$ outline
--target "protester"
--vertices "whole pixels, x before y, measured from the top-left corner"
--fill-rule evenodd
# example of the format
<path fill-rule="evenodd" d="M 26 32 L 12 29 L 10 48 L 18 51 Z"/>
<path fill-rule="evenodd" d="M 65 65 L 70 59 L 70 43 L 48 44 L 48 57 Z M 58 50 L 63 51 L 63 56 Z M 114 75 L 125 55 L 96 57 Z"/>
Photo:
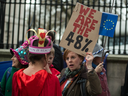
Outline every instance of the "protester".
<path fill-rule="evenodd" d="M 53 47 L 55 51 L 55 56 L 52 64 L 54 65 L 54 68 L 61 72 L 61 71 L 63 68 L 63 58 L 62 53 L 59 47 L 60 46 L 58 46 L 55 44 L 53 44 Z M 54 34 L 53 33 L 55 32 L 50 30 L 47 35 L 48 37 L 49 35 L 51 39 L 54 43 L 55 37 L 54 39 Z"/>
<path fill-rule="evenodd" d="M 12 91 L 12 96 L 60 96 L 62 95 L 61 92 L 59 81 L 57 77 L 51 74 L 51 72 L 47 63 L 47 54 L 51 51 L 52 45 L 52 41 L 48 38 L 50 37 L 46 37 L 43 29 L 37 29 L 39 30 L 37 36 L 33 38 L 33 40 L 27 42 L 30 42 L 29 48 L 29 52 L 28 57 L 30 62 L 28 68 L 24 69 L 22 69 L 14 73 L 12 82 L 13 86 Z"/>
<path fill-rule="evenodd" d="M 61 73 L 59 71 L 55 69 L 53 64 L 52 63 L 55 55 L 55 51 L 54 48 L 52 48 L 50 53 L 47 54 L 48 58 L 48 64 L 53 75 L 57 76 Z"/>
<path fill-rule="evenodd" d="M 96 95 L 101 93 L 102 91 L 99 78 L 98 77 L 96 73 L 92 67 L 92 64 L 93 56 L 91 52 L 88 52 L 86 56 L 86 62 L 87 60 L 86 64 L 82 64 L 82 63 L 84 59 L 84 57 L 75 53 L 71 51 L 66 49 L 64 52 L 64 56 L 63 54 L 64 60 L 65 60 L 67 64 L 67 68 L 66 68 L 61 71 L 60 78 L 60 83 L 63 96 L 96 96 Z"/>
<path fill-rule="evenodd" d="M 12 61 L 12 67 L 9 67 L 5 72 L 1 81 L 1 90 L 4 96 L 12 96 L 12 78 L 14 73 L 19 70 L 19 69 L 28 67 L 28 61 L 27 57 L 28 53 L 28 45 L 27 47 L 28 43 L 27 41 L 23 43 L 19 48 L 15 49 L 15 50 L 11 48 L 10 51 L 13 56 L 11 59 Z"/>
<path fill-rule="evenodd" d="M 99 77 L 102 89 L 102 93 L 99 95 L 97 96 L 111 96 L 109 90 L 107 82 L 106 70 L 105 69 L 103 66 L 104 62 L 102 62 L 105 58 L 106 53 L 110 52 L 108 50 L 104 50 L 104 53 L 103 51 L 103 47 L 97 44 L 96 44 L 93 51 L 93 55 L 94 57 L 92 65 L 93 67 L 97 73 Z M 103 53 L 103 57 L 102 55 Z"/>

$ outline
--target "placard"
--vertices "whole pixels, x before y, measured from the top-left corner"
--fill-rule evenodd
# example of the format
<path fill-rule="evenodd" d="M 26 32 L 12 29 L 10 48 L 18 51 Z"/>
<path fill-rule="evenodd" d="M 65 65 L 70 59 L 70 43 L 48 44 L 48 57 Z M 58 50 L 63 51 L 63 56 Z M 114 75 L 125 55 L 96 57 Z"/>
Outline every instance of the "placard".
<path fill-rule="evenodd" d="M 98 11 L 83 5 L 79 3 L 77 3 L 75 7 L 71 17 L 66 28 L 61 41 L 60 44 L 60 46 L 70 50 L 78 54 L 85 56 L 86 54 L 86 52 L 92 52 L 99 36 L 99 31 L 101 20 L 102 14 L 103 13 Z"/>

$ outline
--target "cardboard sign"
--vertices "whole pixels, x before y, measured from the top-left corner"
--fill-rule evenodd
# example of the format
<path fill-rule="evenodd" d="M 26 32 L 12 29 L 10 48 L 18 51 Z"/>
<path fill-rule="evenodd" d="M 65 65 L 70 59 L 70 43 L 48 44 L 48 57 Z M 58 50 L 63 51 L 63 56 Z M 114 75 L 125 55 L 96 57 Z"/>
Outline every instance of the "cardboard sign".
<path fill-rule="evenodd" d="M 85 56 L 86 54 L 86 52 L 92 52 L 99 36 L 99 31 L 100 25 L 102 14 L 102 13 L 96 10 L 90 8 L 79 3 L 77 3 L 75 7 L 74 11 L 67 26 L 62 38 L 61 43 L 60 41 L 60 46 L 70 50 L 78 54 Z"/>

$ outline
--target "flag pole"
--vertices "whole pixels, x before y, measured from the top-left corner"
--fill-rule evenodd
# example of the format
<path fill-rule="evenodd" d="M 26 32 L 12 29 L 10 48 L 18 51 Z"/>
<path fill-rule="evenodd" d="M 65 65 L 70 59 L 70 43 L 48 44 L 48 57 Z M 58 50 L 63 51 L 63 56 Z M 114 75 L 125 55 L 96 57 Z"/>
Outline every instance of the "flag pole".
<path fill-rule="evenodd" d="M 105 36 L 105 40 L 103 44 L 103 48 L 102 55 L 101 62 L 103 62 L 103 58 L 104 52 L 105 47 L 108 36 Z M 114 4 L 114 0 L 113 1 L 111 8 L 110 13 L 112 13 L 113 6 Z"/>

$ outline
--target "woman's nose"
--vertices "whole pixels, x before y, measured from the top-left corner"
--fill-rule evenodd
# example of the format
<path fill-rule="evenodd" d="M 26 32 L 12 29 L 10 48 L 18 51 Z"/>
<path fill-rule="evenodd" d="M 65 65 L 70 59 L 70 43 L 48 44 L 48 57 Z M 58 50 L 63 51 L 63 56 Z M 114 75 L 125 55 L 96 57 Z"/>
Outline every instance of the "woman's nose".
<path fill-rule="evenodd" d="M 13 60 L 13 57 L 10 59 Z"/>
<path fill-rule="evenodd" d="M 10 59 L 13 60 L 14 56 Z"/>
<path fill-rule="evenodd" d="M 69 58 L 69 62 L 73 61 L 71 60 L 73 59 Z"/>

